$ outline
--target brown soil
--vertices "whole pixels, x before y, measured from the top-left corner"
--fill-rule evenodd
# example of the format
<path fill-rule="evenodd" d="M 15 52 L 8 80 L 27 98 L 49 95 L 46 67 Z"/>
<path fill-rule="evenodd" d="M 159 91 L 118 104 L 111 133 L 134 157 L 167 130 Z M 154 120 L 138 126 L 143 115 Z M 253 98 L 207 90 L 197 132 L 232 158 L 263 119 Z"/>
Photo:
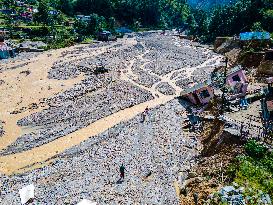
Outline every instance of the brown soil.
<path fill-rule="evenodd" d="M 212 122 L 206 122 L 205 125 L 204 131 L 199 138 L 203 145 L 203 149 L 199 157 L 199 162 L 194 166 L 192 170 L 189 174 L 189 182 L 186 187 L 187 188 L 181 190 L 181 204 L 186 205 L 193 205 L 194 201 L 193 194 L 198 192 L 199 204 L 203 204 L 204 202 L 210 194 L 216 191 L 225 184 L 231 180 L 228 177 L 227 171 L 229 166 L 233 159 L 243 151 L 242 144 L 238 138 L 224 131 L 223 130 L 224 126 L 222 122 L 216 120 Z"/>

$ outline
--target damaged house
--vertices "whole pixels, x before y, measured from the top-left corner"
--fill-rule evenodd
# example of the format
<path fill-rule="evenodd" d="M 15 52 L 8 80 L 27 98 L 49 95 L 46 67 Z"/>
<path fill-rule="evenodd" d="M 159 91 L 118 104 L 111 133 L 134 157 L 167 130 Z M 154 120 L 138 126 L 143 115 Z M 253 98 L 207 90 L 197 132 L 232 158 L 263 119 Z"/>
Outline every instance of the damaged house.
<path fill-rule="evenodd" d="M 193 82 L 188 85 L 188 89 L 187 87 L 181 94 L 181 96 L 189 101 L 195 105 L 204 105 L 208 103 L 213 98 L 214 94 L 213 88 L 212 88 L 211 84 L 211 80 L 207 80 L 206 82 L 200 83 L 193 83 Z"/>

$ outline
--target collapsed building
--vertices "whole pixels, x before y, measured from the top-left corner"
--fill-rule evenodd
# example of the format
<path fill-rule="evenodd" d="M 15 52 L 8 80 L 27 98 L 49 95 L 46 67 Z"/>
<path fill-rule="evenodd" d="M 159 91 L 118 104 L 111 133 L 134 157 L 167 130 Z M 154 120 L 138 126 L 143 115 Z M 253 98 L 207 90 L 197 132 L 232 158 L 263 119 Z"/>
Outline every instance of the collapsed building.
<path fill-rule="evenodd" d="M 189 101 L 195 105 L 204 105 L 208 103 L 213 97 L 214 95 L 214 91 L 212 86 L 211 85 L 211 80 L 207 80 L 206 82 L 201 83 L 197 83 L 191 82 L 188 86 L 181 94 L 182 97 L 189 100 Z"/>

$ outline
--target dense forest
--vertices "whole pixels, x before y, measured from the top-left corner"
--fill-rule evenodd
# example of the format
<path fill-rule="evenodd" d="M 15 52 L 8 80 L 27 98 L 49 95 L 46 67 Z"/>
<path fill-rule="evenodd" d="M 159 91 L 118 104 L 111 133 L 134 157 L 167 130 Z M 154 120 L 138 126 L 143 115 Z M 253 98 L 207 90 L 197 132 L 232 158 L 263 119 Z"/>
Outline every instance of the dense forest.
<path fill-rule="evenodd" d="M 265 30 L 273 33 L 273 0 L 236 0 L 232 1 L 202 0 L 109 0 L 41 0 L 37 1 L 33 0 L 26 0 L 25 2 L 36 4 L 39 11 L 34 17 L 34 22 L 45 24 L 51 24 L 60 18 L 59 22 L 64 20 L 61 18 L 49 17 L 48 11 L 53 8 L 61 12 L 65 18 L 71 18 L 79 14 L 91 16 L 91 20 L 88 24 L 81 22 L 76 22 L 75 25 L 77 31 L 82 34 L 93 34 L 101 29 L 110 29 L 119 26 L 126 26 L 132 29 L 146 28 L 151 29 L 155 28 L 164 29 L 177 28 L 184 31 L 188 34 L 196 36 L 201 42 L 210 42 L 214 40 L 216 36 L 231 36 L 244 31 L 256 30 L 255 31 Z M 14 0 L 2 0 L 3 5 L 11 5 Z"/>
<path fill-rule="evenodd" d="M 244 31 L 257 30 L 265 30 L 273 33 L 273 0 L 238 0 L 234 2 L 229 1 L 203 0 L 196 1 L 190 0 L 189 2 L 186 0 L 75 0 L 59 0 L 60 9 L 68 15 L 81 14 L 86 14 L 86 15 L 95 13 L 107 19 L 114 17 L 120 24 L 127 25 L 134 25 L 138 23 L 145 27 L 174 28 L 180 28 L 186 30 L 191 34 L 196 36 L 203 41 L 210 41 L 214 40 L 216 36 L 231 36 Z M 199 6 L 203 4 L 210 6 L 208 7 Z"/>

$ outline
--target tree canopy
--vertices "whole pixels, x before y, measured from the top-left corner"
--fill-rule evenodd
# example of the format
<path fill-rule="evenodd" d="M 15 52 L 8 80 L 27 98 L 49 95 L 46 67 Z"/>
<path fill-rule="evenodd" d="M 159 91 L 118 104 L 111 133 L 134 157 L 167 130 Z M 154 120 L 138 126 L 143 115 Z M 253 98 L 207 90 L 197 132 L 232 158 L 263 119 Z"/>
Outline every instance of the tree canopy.
<path fill-rule="evenodd" d="M 218 36 L 232 36 L 241 32 L 248 31 L 266 31 L 273 32 L 273 0 L 233 0 L 229 1 L 211 0 L 135 0 L 37 0 L 29 0 L 27 1 L 37 5 L 39 12 L 34 15 L 34 22 L 40 23 L 45 25 L 60 24 L 65 16 L 73 18 L 77 15 L 87 15 L 91 17 L 90 22 L 75 22 L 75 28 L 79 33 L 87 35 L 92 34 L 102 29 L 107 29 L 114 31 L 115 26 L 128 26 L 132 28 L 137 28 L 141 27 L 150 28 L 159 28 L 164 29 L 177 28 L 181 29 L 205 42 L 211 42 Z M 15 0 L 1 0 L 2 4 L 7 7 L 15 8 Z M 55 10 L 59 15 L 49 13 Z M 210 6 L 202 7 L 202 2 Z"/>

